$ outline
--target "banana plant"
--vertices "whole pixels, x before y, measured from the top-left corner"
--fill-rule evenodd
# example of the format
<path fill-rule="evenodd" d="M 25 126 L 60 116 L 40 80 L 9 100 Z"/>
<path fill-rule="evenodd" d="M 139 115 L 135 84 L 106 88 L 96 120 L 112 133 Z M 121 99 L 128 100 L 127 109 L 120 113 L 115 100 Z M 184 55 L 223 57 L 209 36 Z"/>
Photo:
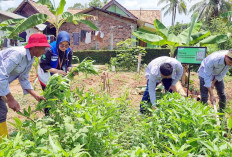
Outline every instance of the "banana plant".
<path fill-rule="evenodd" d="M 202 22 L 197 22 L 197 14 L 196 12 L 193 16 L 192 21 L 190 27 L 186 29 L 176 36 L 175 34 L 171 33 L 170 32 L 168 28 L 166 28 L 157 18 L 154 22 L 154 25 L 156 29 L 157 33 L 157 35 L 155 34 L 138 31 L 133 32 L 133 35 L 139 39 L 145 42 L 153 45 L 157 45 L 161 46 L 166 45 L 170 50 L 170 56 L 173 57 L 177 46 L 203 46 L 207 44 L 213 44 L 225 42 L 227 39 L 227 35 L 219 35 L 211 36 L 211 35 L 210 31 L 201 31 Z"/>
<path fill-rule="evenodd" d="M 231 19 L 232 15 L 232 11 L 228 11 L 228 12 L 222 14 L 222 17 L 227 18 L 228 18 L 228 19 L 230 23 L 231 26 L 232 24 Z"/>
<path fill-rule="evenodd" d="M 60 27 L 61 27 L 63 23 L 68 22 L 72 22 L 76 25 L 80 24 L 78 23 L 82 23 L 86 25 L 87 25 L 94 30 L 98 30 L 98 28 L 88 19 L 94 19 L 95 17 L 91 15 L 77 13 L 73 15 L 72 14 L 68 12 L 64 12 L 64 7 L 66 4 L 66 0 L 60 0 L 60 2 L 57 8 L 55 7 L 55 3 L 51 3 L 53 2 L 50 0 L 40 0 L 36 3 L 39 4 L 46 5 L 49 9 L 49 11 L 53 14 L 55 18 L 49 17 L 47 20 L 47 22 L 51 23 L 56 29 L 56 35 L 58 35 Z"/>
<path fill-rule="evenodd" d="M 3 43 L 4 38 L 5 38 L 18 40 L 23 39 L 18 36 L 19 32 L 20 33 L 39 24 L 46 22 L 46 21 L 48 17 L 46 14 L 38 13 L 39 14 L 35 14 L 27 18 L 14 19 L 10 19 L 2 22 L 1 24 L 0 22 L 0 30 L 5 32 L 3 36 L 1 36 L 0 43 L 0 47 Z"/>

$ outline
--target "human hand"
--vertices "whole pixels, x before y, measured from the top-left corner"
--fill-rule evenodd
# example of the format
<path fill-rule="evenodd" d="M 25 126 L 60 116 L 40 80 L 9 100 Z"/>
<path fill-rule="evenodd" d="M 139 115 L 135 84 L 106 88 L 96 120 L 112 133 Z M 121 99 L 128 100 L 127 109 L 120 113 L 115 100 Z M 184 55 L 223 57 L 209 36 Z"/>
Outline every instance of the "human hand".
<path fill-rule="evenodd" d="M 68 67 L 67 70 L 68 71 L 72 71 L 73 68 L 72 67 Z"/>
<path fill-rule="evenodd" d="M 66 76 L 67 74 L 65 71 L 61 70 L 57 70 L 57 73 L 61 75 Z"/>
<path fill-rule="evenodd" d="M 17 112 L 20 111 L 20 106 L 18 102 L 14 99 L 8 99 L 8 107 L 12 109 Z"/>
<path fill-rule="evenodd" d="M 155 110 L 156 108 L 156 106 L 154 104 L 152 107 L 152 110 Z"/>
<path fill-rule="evenodd" d="M 214 89 L 216 81 L 218 80 L 214 79 L 211 84 L 211 88 Z"/>
<path fill-rule="evenodd" d="M 215 82 L 214 80 L 211 84 L 211 86 L 212 90 L 213 90 L 215 86 Z"/>
<path fill-rule="evenodd" d="M 174 92 L 178 91 L 177 90 L 175 85 L 171 85 L 168 90 L 168 91 L 172 90 Z"/>
<path fill-rule="evenodd" d="M 68 69 L 68 71 L 73 73 L 74 75 L 78 75 L 78 73 L 77 72 L 73 72 L 73 67 L 68 67 L 67 71 Z"/>
<path fill-rule="evenodd" d="M 213 95 L 211 95 L 210 98 L 211 103 L 213 104 L 213 102 L 216 102 L 216 97 Z"/>
<path fill-rule="evenodd" d="M 214 89 L 215 85 L 213 84 L 212 83 L 211 88 Z"/>
<path fill-rule="evenodd" d="M 47 100 L 44 96 L 36 95 L 35 98 L 38 102 L 39 101 L 43 100 L 47 101 Z"/>

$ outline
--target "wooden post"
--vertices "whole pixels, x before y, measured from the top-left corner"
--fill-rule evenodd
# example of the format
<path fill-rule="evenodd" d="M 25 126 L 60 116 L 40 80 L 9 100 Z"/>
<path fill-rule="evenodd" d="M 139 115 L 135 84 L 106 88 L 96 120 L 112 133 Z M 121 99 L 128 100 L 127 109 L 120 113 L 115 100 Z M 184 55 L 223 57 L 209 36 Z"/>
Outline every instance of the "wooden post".
<path fill-rule="evenodd" d="M 104 71 L 103 72 L 101 76 L 102 82 L 102 87 L 103 85 L 102 90 L 105 91 L 106 90 L 109 94 L 110 92 L 110 88 L 109 79 L 108 72 Z"/>
<path fill-rule="evenodd" d="M 139 54 L 138 57 L 138 62 L 137 73 L 140 73 L 141 60 L 141 58 L 142 54 Z"/>
<path fill-rule="evenodd" d="M 113 50 L 113 46 L 115 45 L 113 45 L 114 39 L 114 34 L 113 36 L 115 26 L 111 26 L 110 29 L 111 38 L 110 41 L 110 50 Z"/>
<path fill-rule="evenodd" d="M 215 113 L 216 121 L 217 121 L 217 125 L 220 126 L 220 122 L 219 117 L 217 113 L 217 109 L 215 101 L 214 100 L 213 105 Z"/>
<path fill-rule="evenodd" d="M 181 78 L 181 82 L 184 87 L 186 84 L 186 73 L 188 70 L 188 65 L 186 64 L 182 64 L 183 68 L 183 74 Z"/>

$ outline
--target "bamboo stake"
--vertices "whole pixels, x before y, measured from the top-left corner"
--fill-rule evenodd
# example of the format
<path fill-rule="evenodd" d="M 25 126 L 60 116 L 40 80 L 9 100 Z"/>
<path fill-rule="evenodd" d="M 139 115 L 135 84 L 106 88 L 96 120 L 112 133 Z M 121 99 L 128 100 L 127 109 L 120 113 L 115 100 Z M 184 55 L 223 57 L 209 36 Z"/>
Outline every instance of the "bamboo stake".
<path fill-rule="evenodd" d="M 215 113 L 216 121 L 217 121 L 217 125 L 220 126 L 220 122 L 219 117 L 217 113 L 217 107 L 215 101 L 213 101 L 213 105 Z"/>
<path fill-rule="evenodd" d="M 140 73 L 140 69 L 141 63 L 141 58 L 142 54 L 139 54 L 138 57 L 138 62 L 137 73 L 141 74 Z"/>

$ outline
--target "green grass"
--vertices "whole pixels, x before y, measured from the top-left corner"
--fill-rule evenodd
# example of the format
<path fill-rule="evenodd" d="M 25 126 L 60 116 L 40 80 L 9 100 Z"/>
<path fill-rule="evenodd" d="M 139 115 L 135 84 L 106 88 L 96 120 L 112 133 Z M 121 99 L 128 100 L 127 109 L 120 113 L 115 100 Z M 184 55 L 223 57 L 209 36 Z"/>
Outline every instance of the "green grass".
<path fill-rule="evenodd" d="M 231 84 L 232 80 L 232 76 L 227 76 L 227 74 L 224 78 L 224 82 L 227 83 L 229 83 L 230 82 Z"/>

